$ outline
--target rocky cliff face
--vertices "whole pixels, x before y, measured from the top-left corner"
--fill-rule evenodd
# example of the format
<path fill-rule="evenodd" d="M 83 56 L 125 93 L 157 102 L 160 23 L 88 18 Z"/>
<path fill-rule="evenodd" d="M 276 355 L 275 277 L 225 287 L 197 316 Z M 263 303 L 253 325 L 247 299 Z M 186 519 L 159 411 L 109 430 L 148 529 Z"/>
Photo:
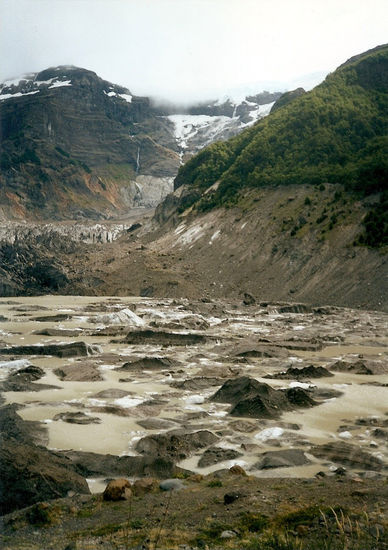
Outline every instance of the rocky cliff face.
<path fill-rule="evenodd" d="M 71 66 L 60 66 L 0 84 L 0 133 L 1 137 L 0 164 L 0 219 L 29 220 L 94 219 L 116 217 L 135 207 L 155 207 L 173 188 L 173 180 L 183 159 L 215 140 L 222 140 L 234 135 L 269 112 L 271 104 L 279 94 L 264 94 L 238 104 L 230 100 L 195 106 L 184 111 L 176 106 L 169 110 L 154 105 L 149 98 L 135 96 L 128 89 L 104 80 L 91 71 Z"/>
<path fill-rule="evenodd" d="M 93 72 L 73 67 L 57 67 L 4 83 L 0 88 L 1 167 L 0 218 L 52 219 L 109 217 L 136 204 L 156 204 L 170 185 L 180 163 L 175 141 L 171 135 L 170 122 L 158 116 L 147 98 L 134 96 L 127 89 L 102 80 Z M 140 176 L 153 177 L 153 190 L 151 194 L 143 193 L 144 181 L 136 182 Z"/>

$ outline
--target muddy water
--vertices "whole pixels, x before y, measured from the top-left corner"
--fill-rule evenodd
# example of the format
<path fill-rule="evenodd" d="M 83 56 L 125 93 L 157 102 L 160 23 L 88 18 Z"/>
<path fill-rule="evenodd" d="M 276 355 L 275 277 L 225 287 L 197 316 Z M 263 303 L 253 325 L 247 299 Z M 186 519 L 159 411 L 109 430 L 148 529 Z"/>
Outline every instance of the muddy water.
<path fill-rule="evenodd" d="M 2 380 L 24 360 L 44 369 L 46 375 L 36 383 L 55 385 L 56 389 L 3 393 L 7 403 L 18 403 L 24 406 L 19 412 L 23 419 L 41 421 L 47 427 L 49 439 L 48 446 L 53 449 L 69 449 L 134 456 L 136 443 L 142 436 L 167 430 L 152 430 L 142 427 L 139 422 L 152 418 L 174 421 L 176 428 L 209 429 L 221 437 L 216 446 L 239 451 L 242 455 L 233 461 L 218 463 L 207 468 L 198 468 L 198 454 L 179 464 L 184 467 L 206 473 L 238 463 L 249 470 L 258 460 L 261 452 L 291 448 L 302 448 L 311 461 L 311 465 L 267 470 L 251 470 L 257 476 L 311 476 L 323 468 L 322 463 L 308 453 L 312 445 L 341 440 L 358 445 L 387 460 L 388 452 L 386 443 L 373 441 L 368 427 L 355 424 L 358 417 L 387 417 L 388 351 L 387 316 L 381 313 L 334 308 L 328 315 L 278 313 L 276 306 L 243 308 L 239 305 L 216 302 L 212 304 L 139 298 L 75 297 L 46 296 L 28 298 L 0 299 L 0 314 L 6 319 L 0 323 L 0 347 L 80 341 L 100 346 L 98 354 L 83 358 L 62 359 L 49 356 L 0 356 L 0 376 Z M 263 376 L 294 366 L 330 366 L 336 360 L 357 361 L 361 357 L 377 366 L 377 375 L 363 375 L 337 372 L 333 377 L 310 380 L 311 384 L 321 389 L 341 391 L 340 397 L 329 397 L 316 407 L 284 413 L 278 420 L 244 419 L 254 427 L 248 430 L 235 425 L 237 418 L 227 415 L 231 405 L 211 403 L 208 399 L 230 377 L 248 375 L 277 388 L 289 387 L 293 380 L 269 380 Z M 198 332 L 208 337 L 205 344 L 186 346 L 128 345 L 122 342 L 123 334 L 115 331 L 119 329 L 112 317 L 126 308 L 133 310 L 146 327 L 182 332 Z M 288 351 L 276 357 L 239 359 L 233 356 L 234 347 L 243 341 L 258 344 L 261 339 Z M 145 357 L 156 356 L 170 358 L 179 363 L 167 369 L 127 372 L 114 370 L 125 362 Z M 98 381 L 61 381 L 53 371 L 76 365 L 81 373 L 85 363 L 94 365 L 102 379 Z M 200 376 L 218 378 L 218 384 L 198 390 L 185 390 L 175 387 L 173 383 Z M 98 419 L 98 424 L 78 425 L 55 419 L 56 415 L 67 412 L 80 412 Z M 284 342 L 314 342 L 318 340 L 325 342 L 321 349 L 311 351 L 287 349 Z M 33 333 L 43 329 L 78 329 L 77 336 L 46 336 Z M 49 319 L 38 321 L 33 318 L 67 313 L 70 319 L 57 321 Z M 126 396 L 116 397 L 97 396 L 101 391 L 119 389 Z M 107 326 L 112 333 L 108 336 L 96 333 Z M 299 429 L 287 427 L 285 423 L 297 424 Z M 115 410 L 105 411 L 105 406 L 112 406 Z M 101 315 L 112 316 L 99 321 Z M 131 328 L 129 320 L 125 328 Z"/>

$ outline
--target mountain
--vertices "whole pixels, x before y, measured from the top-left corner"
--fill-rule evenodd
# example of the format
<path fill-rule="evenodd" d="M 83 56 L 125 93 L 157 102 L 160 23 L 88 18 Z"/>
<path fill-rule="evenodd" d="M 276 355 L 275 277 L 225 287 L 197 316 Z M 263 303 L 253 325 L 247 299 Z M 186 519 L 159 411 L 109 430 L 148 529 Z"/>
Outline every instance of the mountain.
<path fill-rule="evenodd" d="M 343 65 L 314 90 L 286 100 L 278 109 L 229 140 L 211 144 L 182 165 L 175 180 L 175 188 L 156 209 L 153 218 L 134 220 L 119 236 L 100 239 L 101 230 L 109 234 L 108 221 L 105 229 L 89 228 L 80 224 L 26 224 L 27 230 L 21 225 L 17 232 L 10 226 L 5 232 L 7 241 L 0 246 L 0 293 L 7 295 L 47 293 L 103 295 L 135 295 L 209 300 L 228 297 L 252 303 L 260 301 L 295 301 L 318 305 L 327 304 L 375 309 L 388 311 L 387 274 L 387 185 L 384 143 L 387 124 L 387 46 L 382 46 Z M 186 116 L 227 116 L 217 111 L 209 114 L 209 108 L 230 108 L 229 101 L 219 101 L 220 105 L 200 105 L 201 113 L 179 112 Z M 172 137 L 174 128 L 168 117 L 178 114 L 163 106 L 153 106 L 162 124 L 167 124 Z M 181 151 L 175 141 L 178 162 Z"/>
<path fill-rule="evenodd" d="M 147 98 L 133 96 L 127 89 L 102 80 L 94 72 L 74 67 L 61 66 L 53 68 L 12 81 L 5 82 L 0 88 L 1 168 L 1 182 L 0 201 L 3 217 L 54 219 L 109 216 L 113 212 L 127 209 L 135 201 L 139 183 L 150 186 L 154 181 L 167 190 L 149 200 L 154 205 L 171 187 L 171 180 L 179 165 L 179 157 L 166 121 L 158 116 Z"/>
<path fill-rule="evenodd" d="M 176 108 L 168 112 L 153 103 L 149 98 L 135 96 L 128 89 L 104 80 L 91 71 L 71 66 L 60 66 L 5 82 L 0 87 L 0 130 L 1 134 L 0 219 L 58 220 L 63 219 L 106 218 L 125 215 L 128 209 L 138 206 L 154 207 L 173 189 L 172 183 L 183 157 L 188 157 L 216 139 L 226 139 L 268 112 L 268 108 L 252 101 L 239 105 L 226 102 L 215 105 L 198 105 L 183 112 Z M 277 98 L 280 94 L 269 94 L 268 99 Z"/>
<path fill-rule="evenodd" d="M 175 189 L 186 184 L 202 194 L 196 205 L 199 210 L 206 210 L 222 205 L 238 204 L 244 197 L 248 189 L 258 189 L 274 185 L 342 183 L 345 190 L 368 195 L 386 190 L 388 175 L 388 139 L 387 135 L 388 119 L 388 45 L 383 45 L 350 60 L 340 67 L 313 90 L 289 101 L 252 127 L 227 142 L 214 144 L 202 151 L 181 168 L 175 180 Z M 206 191 L 213 186 L 213 192 Z"/>

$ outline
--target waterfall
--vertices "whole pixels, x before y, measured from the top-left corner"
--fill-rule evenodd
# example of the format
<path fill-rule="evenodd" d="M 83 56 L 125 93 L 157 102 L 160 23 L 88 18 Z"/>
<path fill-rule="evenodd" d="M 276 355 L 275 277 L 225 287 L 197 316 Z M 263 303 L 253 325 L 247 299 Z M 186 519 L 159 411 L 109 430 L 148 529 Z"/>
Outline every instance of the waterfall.
<path fill-rule="evenodd" d="M 138 146 L 137 156 L 136 163 L 136 174 L 138 174 L 140 165 L 140 146 Z"/>

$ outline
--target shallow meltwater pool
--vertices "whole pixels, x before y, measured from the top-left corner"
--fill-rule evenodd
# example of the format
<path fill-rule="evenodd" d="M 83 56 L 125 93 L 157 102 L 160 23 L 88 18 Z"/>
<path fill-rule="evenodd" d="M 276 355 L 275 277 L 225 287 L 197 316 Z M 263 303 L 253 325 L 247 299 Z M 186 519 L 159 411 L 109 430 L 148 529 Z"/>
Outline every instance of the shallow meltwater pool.
<path fill-rule="evenodd" d="M 46 429 L 47 448 L 127 456 L 140 456 L 148 453 L 173 459 L 180 467 L 203 473 L 238 465 L 257 477 L 312 477 L 319 471 L 330 473 L 341 467 L 359 475 L 378 476 L 384 472 L 388 458 L 388 354 L 387 317 L 385 313 L 336 308 L 314 309 L 305 313 L 278 313 L 276 304 L 246 306 L 219 301 L 210 302 L 124 297 L 43 296 L 0 299 L 0 382 L 5 405 L 19 404 L 18 414 L 24 421 L 38 421 Z M 170 456 L 172 436 L 182 452 Z M 199 432 L 198 441 L 187 443 L 187 435 Z M 152 451 L 143 442 L 154 435 Z M 90 480 L 92 490 L 101 489 L 98 481 Z M 200 443 L 210 431 L 212 443 Z M 163 433 L 171 443 L 164 444 Z"/>

